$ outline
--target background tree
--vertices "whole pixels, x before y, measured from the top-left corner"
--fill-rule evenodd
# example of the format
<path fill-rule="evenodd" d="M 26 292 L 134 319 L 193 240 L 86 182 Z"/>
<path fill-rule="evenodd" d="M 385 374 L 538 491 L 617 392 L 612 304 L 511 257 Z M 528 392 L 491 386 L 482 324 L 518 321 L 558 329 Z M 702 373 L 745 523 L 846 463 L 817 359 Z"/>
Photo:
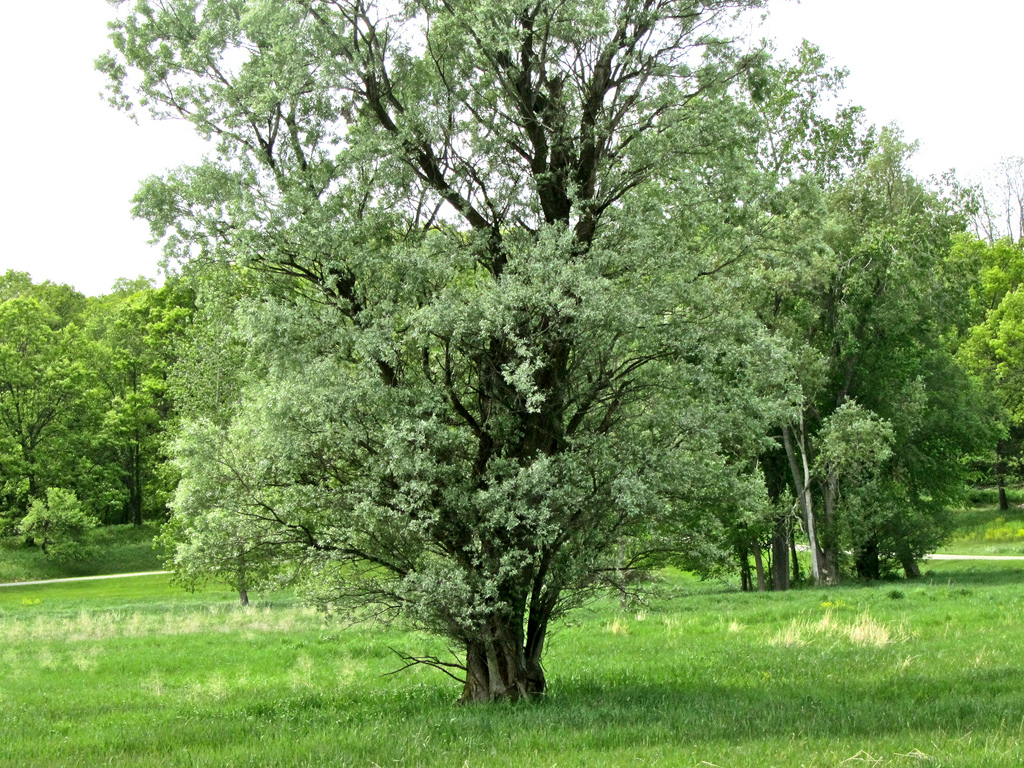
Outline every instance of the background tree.
<path fill-rule="evenodd" d="M 784 389 L 817 365 L 816 357 L 799 339 L 807 305 L 793 300 L 829 266 L 822 239 L 826 214 L 825 188 L 847 178 L 852 169 L 863 165 L 874 144 L 874 130 L 862 124 L 862 109 L 841 101 L 847 70 L 832 68 L 820 50 L 804 40 L 789 59 L 765 60 L 746 77 L 743 97 L 754 113 L 751 128 L 757 147 L 754 157 L 762 184 L 759 258 L 750 264 L 750 290 L 745 300 L 790 350 L 778 362 L 790 378 L 779 386 Z M 770 503 L 770 532 L 761 524 L 746 527 L 739 539 L 741 569 L 747 562 L 746 551 L 753 554 L 759 571 L 762 546 L 768 545 L 772 588 L 786 589 L 790 582 L 789 562 L 794 563 L 794 578 L 798 578 L 795 535 L 802 520 L 810 540 L 816 539 L 812 518 L 795 514 L 793 478 L 783 445 L 785 436 L 776 428 L 759 449 L 755 461 L 762 468 Z M 778 423 L 791 423 L 797 408 L 780 415 Z M 760 577 L 759 587 L 768 581 Z"/>
<path fill-rule="evenodd" d="M 173 422 L 174 410 L 168 390 L 170 371 L 178 356 L 177 348 L 189 325 L 194 309 L 192 293 L 173 279 L 157 290 L 148 279 L 140 278 L 135 281 L 119 280 L 111 293 L 90 302 L 88 332 L 97 341 L 95 366 L 100 379 L 103 414 L 96 435 L 96 449 L 101 458 L 97 461 L 112 474 L 108 482 L 120 490 L 120 501 L 114 507 L 107 522 L 141 524 L 146 517 L 163 517 L 171 491 L 166 472 L 161 471 L 166 459 L 166 434 Z"/>
<path fill-rule="evenodd" d="M 83 438 L 82 421 L 88 419 L 89 375 L 81 359 L 86 345 L 74 323 L 61 327 L 61 319 L 33 298 L 18 297 L 0 302 L 0 433 L 4 450 L 0 458 L 0 470 L 3 474 L 2 513 L 9 527 L 17 524 L 27 512 L 30 500 L 42 495 L 48 487 L 58 487 L 72 479 L 81 479 Z"/>
<path fill-rule="evenodd" d="M 858 573 L 877 577 L 890 564 L 899 564 L 910 576 L 916 572 L 915 559 L 940 540 L 945 531 L 945 510 L 964 488 L 959 455 L 985 444 L 991 434 L 975 391 L 954 362 L 945 336 L 965 317 L 966 286 L 958 284 L 959 272 L 949 269 L 953 233 L 961 226 L 942 201 L 922 187 L 904 169 L 909 148 L 892 129 L 886 129 L 865 164 L 827 191 L 817 267 L 788 297 L 781 293 L 769 321 L 789 335 L 805 362 L 801 375 L 805 403 L 799 418 L 783 426 L 783 440 L 788 455 L 792 481 L 811 540 L 814 580 L 835 582 L 839 577 L 843 551 L 852 550 Z M 844 481 L 818 460 L 831 418 L 853 400 L 892 430 L 891 456 L 868 486 L 843 490 Z"/>
<path fill-rule="evenodd" d="M 992 397 L 995 404 L 993 420 L 1002 427 L 1002 438 L 994 444 L 994 459 L 990 465 L 999 493 L 999 508 L 1005 512 L 1009 506 L 1006 491 L 1007 480 L 1018 475 L 1024 429 L 1024 383 L 1021 366 L 1024 362 L 1024 295 L 1024 244 L 1004 238 L 991 243 L 978 239 L 964 237 L 958 243 L 959 259 L 973 267 L 979 278 L 973 290 L 975 322 L 965 337 L 958 353 L 959 358 Z"/>
<path fill-rule="evenodd" d="M 124 11 L 112 37 L 117 52 L 99 63 L 113 78 L 113 101 L 127 106 L 131 81 L 157 113 L 184 117 L 217 141 L 218 159 L 146 183 L 136 205 L 175 257 L 233 262 L 261 273 L 262 296 L 235 308 L 252 373 L 228 424 L 184 431 L 177 448 L 184 481 L 174 506 L 184 532 L 197 530 L 209 504 L 245 522 L 228 528 L 268 543 L 265 556 L 307 575 L 306 590 L 322 602 L 405 619 L 448 638 L 460 652 L 455 661 L 425 660 L 460 676 L 465 701 L 531 697 L 545 690 L 542 658 L 550 622 L 621 568 L 619 542 L 659 541 L 663 522 L 687 528 L 675 546 L 693 550 L 720 526 L 695 497 L 721 484 L 727 434 L 758 440 L 775 399 L 748 385 L 766 371 L 765 337 L 735 303 L 738 266 L 752 245 L 743 225 L 758 218 L 743 197 L 750 169 L 749 146 L 726 87 L 761 56 L 741 57 L 722 33 L 733 11 L 760 5 L 753 0 L 552 3 L 418 2 L 398 8 L 355 0 L 265 3 L 224 0 L 137 5 Z M 745 430 L 735 430 L 719 404 L 744 402 Z M 213 460 L 195 463 L 199 442 L 212 446 Z M 240 461 L 244 445 L 256 446 L 258 460 Z"/>
<path fill-rule="evenodd" d="M 977 237 L 992 244 L 1007 237 L 1011 242 L 1020 242 L 1024 237 L 1024 157 L 1005 157 L 979 181 L 972 185 L 975 205 L 972 221 Z"/>
<path fill-rule="evenodd" d="M 144 515 L 163 516 L 172 480 L 157 473 L 165 458 L 163 435 L 174 413 L 165 390 L 177 340 L 191 316 L 191 295 L 172 282 L 158 290 L 147 280 L 118 282 L 112 294 L 88 299 L 67 285 L 34 284 L 26 273 L 7 272 L 0 280 L 0 464 L 4 477 L 0 486 L 0 507 L 11 531 L 27 512 L 32 499 L 40 499 L 48 487 L 67 488 L 87 513 L 106 523 L 141 522 Z"/>
<path fill-rule="evenodd" d="M 45 281 L 41 283 L 33 283 L 28 273 L 9 270 L 0 279 L 0 301 L 16 298 L 32 298 L 51 312 L 51 325 L 55 330 L 63 328 L 72 322 L 80 326 L 88 301 L 87 297 L 75 290 L 72 286 Z"/>

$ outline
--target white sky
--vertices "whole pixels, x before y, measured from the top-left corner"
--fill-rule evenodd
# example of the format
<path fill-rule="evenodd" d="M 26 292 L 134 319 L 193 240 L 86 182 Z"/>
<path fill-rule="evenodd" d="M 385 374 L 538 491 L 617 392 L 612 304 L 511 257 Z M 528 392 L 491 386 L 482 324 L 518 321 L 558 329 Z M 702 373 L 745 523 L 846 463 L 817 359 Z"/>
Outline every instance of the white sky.
<path fill-rule="evenodd" d="M 7 147 L 0 187 L 0 273 L 10 268 L 31 273 L 35 281 L 66 282 L 91 295 L 107 292 L 117 277 L 158 276 L 159 248 L 148 244 L 148 225 L 130 219 L 130 200 L 142 178 L 200 158 L 204 146 L 183 123 L 145 121 L 138 126 L 106 105 L 98 96 L 104 82 L 91 63 L 107 47 L 105 23 L 113 14 L 104 0 L 52 0 L 48 3 L 7 2 L 0 16 L 0 83 L 4 99 L 4 117 L 0 122 L 0 145 Z M 1019 36 L 1024 26 L 1024 0 L 835 0 L 771 0 L 771 16 L 762 34 L 778 39 L 780 52 L 789 52 L 804 37 L 818 44 L 835 64 L 849 68 L 847 100 L 866 106 L 868 120 L 878 125 L 899 121 L 908 138 L 922 141 L 915 171 L 925 176 L 955 167 L 961 175 L 977 175 L 1006 155 L 1023 155 Z"/>

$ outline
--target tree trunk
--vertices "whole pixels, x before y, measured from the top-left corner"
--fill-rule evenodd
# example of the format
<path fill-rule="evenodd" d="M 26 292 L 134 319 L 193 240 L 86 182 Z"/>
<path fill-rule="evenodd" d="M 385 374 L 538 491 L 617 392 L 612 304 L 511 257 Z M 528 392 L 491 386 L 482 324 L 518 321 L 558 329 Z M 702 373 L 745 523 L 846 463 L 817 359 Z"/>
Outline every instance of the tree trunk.
<path fill-rule="evenodd" d="M 907 579 L 917 578 L 921 576 L 920 568 L 916 559 L 909 555 L 900 555 L 901 565 L 903 568 Z"/>
<path fill-rule="evenodd" d="M 248 595 L 247 590 L 244 586 L 238 588 L 238 593 L 241 606 L 249 606 L 249 599 Z"/>
<path fill-rule="evenodd" d="M 753 550 L 757 583 L 757 591 L 762 592 L 766 591 L 765 573 L 763 563 L 762 554 L 759 543 L 755 543 Z"/>
<path fill-rule="evenodd" d="M 143 522 L 143 511 L 142 464 L 141 439 L 137 434 L 135 442 L 132 448 L 132 487 L 130 493 L 130 500 L 132 516 L 132 522 L 137 526 L 141 526 Z"/>
<path fill-rule="evenodd" d="M 741 591 L 746 592 L 752 591 L 752 583 L 748 552 L 743 545 L 737 544 L 736 547 L 737 560 L 740 568 L 741 584 Z"/>
<path fill-rule="evenodd" d="M 801 462 L 798 464 L 793 440 L 788 426 L 783 426 L 783 439 L 800 505 L 804 515 L 811 557 L 811 573 L 816 585 L 821 585 L 824 580 L 823 554 L 819 546 L 816 530 L 810 486 L 810 475 L 805 436 L 803 432 L 803 418 L 801 414 L 801 431 L 800 435 L 801 455 Z"/>
<path fill-rule="evenodd" d="M 494 620 L 485 638 L 467 643 L 466 676 L 460 703 L 479 703 L 506 700 L 517 701 L 537 698 L 545 693 L 546 683 L 541 663 L 543 640 L 538 641 L 530 654 L 526 649 L 501 622 Z"/>
<path fill-rule="evenodd" d="M 802 574 L 795 539 L 795 535 L 790 534 L 789 542 L 792 564 L 792 583 L 799 583 L 802 578 Z"/>
<path fill-rule="evenodd" d="M 773 591 L 787 591 L 790 585 L 789 570 L 789 541 L 791 537 L 791 530 L 786 517 L 780 517 L 776 522 L 773 530 L 771 544 L 771 561 L 772 587 Z"/>
<path fill-rule="evenodd" d="M 620 598 L 619 605 L 621 611 L 626 611 L 629 607 L 629 595 L 626 586 L 625 559 L 625 542 L 621 540 L 618 546 L 617 561 Z"/>
<path fill-rule="evenodd" d="M 876 580 L 880 579 L 881 575 L 879 552 L 877 542 L 873 537 L 861 548 L 857 554 L 855 564 L 858 576 L 863 579 Z"/>
<path fill-rule="evenodd" d="M 825 584 L 838 584 L 840 573 L 839 557 L 840 553 L 836 525 L 836 505 L 838 497 L 838 479 L 830 473 L 824 484 L 823 495 L 824 507 L 823 530 L 819 540 L 822 542 L 823 580 Z"/>

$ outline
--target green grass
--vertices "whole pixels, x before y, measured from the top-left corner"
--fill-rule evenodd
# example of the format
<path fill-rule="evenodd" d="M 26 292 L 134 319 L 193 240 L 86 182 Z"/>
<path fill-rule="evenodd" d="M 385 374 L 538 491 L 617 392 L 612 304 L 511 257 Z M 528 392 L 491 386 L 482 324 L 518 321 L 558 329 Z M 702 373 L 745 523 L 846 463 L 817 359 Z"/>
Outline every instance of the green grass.
<path fill-rule="evenodd" d="M 152 612 L 175 610 L 191 607 L 212 608 L 219 605 L 232 606 L 237 603 L 237 594 L 223 585 L 212 585 L 195 593 L 184 592 L 181 587 L 171 584 L 171 577 L 167 573 L 124 578 L 54 584 L 31 584 L 0 588 L 0 618 L 9 617 L 29 606 L 36 615 L 79 614 L 84 610 L 91 611 L 108 610 L 112 611 L 141 610 Z"/>
<path fill-rule="evenodd" d="M 156 523 L 148 523 L 142 526 L 113 526 L 98 528 L 88 534 L 87 542 L 96 554 L 92 557 L 64 564 L 49 560 L 38 546 L 25 546 L 23 537 L 0 538 L 0 583 L 27 581 L 120 573 L 132 573 L 159 570 L 163 568 L 161 551 L 154 548 L 153 540 L 160 528 Z"/>
<path fill-rule="evenodd" d="M 438 642 L 419 634 L 374 626 L 347 628 L 306 611 L 286 600 L 241 611 L 226 589 L 191 595 L 173 592 L 163 577 L 0 589 L 0 766 L 502 766 L 780 766 L 1020 766 L 1024 760 L 1024 700 L 1019 691 L 1024 668 L 1024 563 L 933 563 L 920 581 L 745 595 L 671 576 L 666 600 L 623 614 L 612 600 L 577 613 L 550 640 L 547 667 L 552 690 L 545 701 L 525 706 L 457 707 L 458 685 L 425 667 L 389 677 L 398 664 L 390 649 L 444 653 Z"/>
<path fill-rule="evenodd" d="M 994 502 L 990 504 L 978 504 L 955 513 L 957 527 L 951 539 L 938 550 L 943 553 L 958 554 L 1013 556 L 1024 556 L 1024 508 L 1013 502 L 1009 511 L 1000 511 Z"/>

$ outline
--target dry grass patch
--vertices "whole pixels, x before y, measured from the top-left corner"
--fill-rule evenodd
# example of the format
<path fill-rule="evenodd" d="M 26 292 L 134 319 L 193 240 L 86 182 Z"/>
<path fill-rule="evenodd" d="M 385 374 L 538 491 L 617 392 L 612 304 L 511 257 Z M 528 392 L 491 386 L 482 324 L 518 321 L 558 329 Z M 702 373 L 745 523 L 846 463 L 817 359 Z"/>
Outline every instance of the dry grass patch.
<path fill-rule="evenodd" d="M 845 622 L 836 618 L 830 608 L 819 620 L 795 619 L 769 639 L 770 644 L 786 647 L 804 645 L 818 638 L 824 638 L 844 640 L 856 645 L 881 647 L 897 642 L 902 642 L 908 639 L 908 633 L 902 625 L 894 627 L 873 619 L 868 613 L 862 613 L 851 622 Z"/>
<path fill-rule="evenodd" d="M 617 617 L 606 624 L 606 630 L 611 633 L 617 635 L 621 634 L 624 635 L 629 634 L 629 628 L 627 622 Z"/>
<path fill-rule="evenodd" d="M 313 659 L 309 656 L 305 654 L 300 654 L 290 672 L 289 677 L 292 690 L 297 690 L 301 688 L 314 688 L 314 671 L 315 665 Z"/>

